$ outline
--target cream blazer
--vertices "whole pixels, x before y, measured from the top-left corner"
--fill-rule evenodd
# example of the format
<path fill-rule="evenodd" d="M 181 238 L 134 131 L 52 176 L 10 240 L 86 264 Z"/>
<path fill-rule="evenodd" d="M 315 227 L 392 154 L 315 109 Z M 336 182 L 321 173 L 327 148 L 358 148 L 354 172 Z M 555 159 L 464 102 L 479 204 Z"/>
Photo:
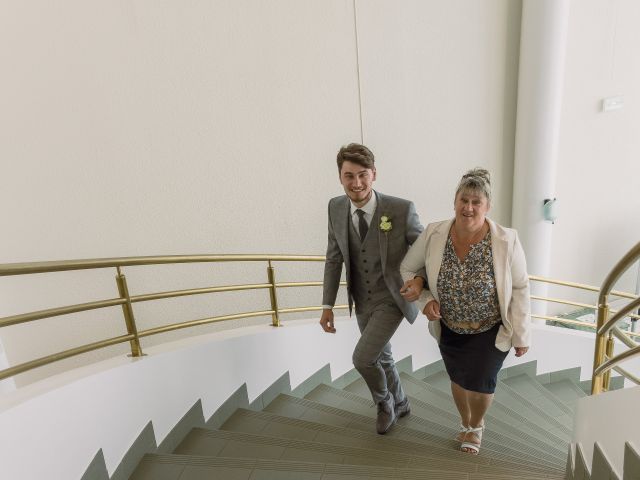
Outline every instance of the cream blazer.
<path fill-rule="evenodd" d="M 530 347 L 530 291 L 525 256 L 516 231 L 499 225 L 487 218 L 491 233 L 491 243 L 494 272 L 501 315 L 503 323 L 498 332 L 495 345 L 501 351 L 508 351 L 512 346 L 523 347 Z M 448 236 L 453 220 L 453 219 L 429 224 L 408 251 L 400 266 L 400 270 L 403 280 L 413 279 L 421 268 L 426 267 L 428 283 L 428 290 L 423 290 L 419 299 L 415 302 L 421 312 L 429 301 L 434 300 L 439 301 L 437 282 Z M 439 343 L 441 328 L 440 321 L 428 321 L 430 333 Z"/>

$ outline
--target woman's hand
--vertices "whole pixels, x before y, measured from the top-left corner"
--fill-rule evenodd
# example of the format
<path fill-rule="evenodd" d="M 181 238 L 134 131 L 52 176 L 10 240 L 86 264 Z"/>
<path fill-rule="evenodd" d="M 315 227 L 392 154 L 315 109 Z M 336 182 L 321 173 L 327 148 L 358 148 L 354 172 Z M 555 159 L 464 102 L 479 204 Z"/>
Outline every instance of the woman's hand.
<path fill-rule="evenodd" d="M 403 285 L 400 290 L 400 294 L 406 301 L 411 302 L 418 300 L 419 297 L 424 285 L 424 280 L 420 277 L 414 277 L 416 278 L 405 281 Z"/>
<path fill-rule="evenodd" d="M 440 307 L 439 303 L 435 300 L 431 300 L 424 306 L 423 313 L 425 314 L 429 321 L 435 321 L 441 319 L 440 311 Z"/>
<path fill-rule="evenodd" d="M 527 353 L 529 347 L 514 347 L 515 351 L 515 355 L 516 357 L 520 357 Z"/>

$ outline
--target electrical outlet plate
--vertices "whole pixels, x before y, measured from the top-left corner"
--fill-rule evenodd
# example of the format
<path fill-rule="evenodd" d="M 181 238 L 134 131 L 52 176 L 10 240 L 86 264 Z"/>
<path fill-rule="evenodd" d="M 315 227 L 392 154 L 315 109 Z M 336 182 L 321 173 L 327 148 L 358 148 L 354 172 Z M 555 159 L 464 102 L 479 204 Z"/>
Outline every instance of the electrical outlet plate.
<path fill-rule="evenodd" d="M 612 97 L 608 97 L 603 99 L 602 104 L 602 112 L 608 112 L 622 109 L 624 102 L 622 96 L 616 96 Z"/>

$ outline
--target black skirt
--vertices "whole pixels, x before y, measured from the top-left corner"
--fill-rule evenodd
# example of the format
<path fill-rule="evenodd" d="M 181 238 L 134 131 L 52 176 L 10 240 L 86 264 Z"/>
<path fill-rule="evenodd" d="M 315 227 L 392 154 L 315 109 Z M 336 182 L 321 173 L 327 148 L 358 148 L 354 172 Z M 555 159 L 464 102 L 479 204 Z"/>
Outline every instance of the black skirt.
<path fill-rule="evenodd" d="M 508 353 L 495 348 L 495 340 L 501 323 L 497 324 L 488 331 L 476 334 L 459 334 L 449 329 L 441 319 L 441 335 L 439 347 L 446 369 L 451 381 L 465 389 L 476 392 L 491 394 L 495 391 L 497 380 L 497 375 Z"/>

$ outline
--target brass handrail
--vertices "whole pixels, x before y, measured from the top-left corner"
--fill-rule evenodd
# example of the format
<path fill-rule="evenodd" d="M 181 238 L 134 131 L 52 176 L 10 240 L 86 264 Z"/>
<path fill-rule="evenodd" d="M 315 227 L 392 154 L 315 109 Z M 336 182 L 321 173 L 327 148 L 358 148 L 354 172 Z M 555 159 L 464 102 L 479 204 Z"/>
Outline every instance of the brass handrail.
<path fill-rule="evenodd" d="M 135 337 L 132 335 L 123 335 L 95 342 L 56 353 L 30 361 L 0 371 L 0 380 L 20 374 L 38 367 L 43 366 L 74 356 L 114 345 L 130 341 Z"/>
<path fill-rule="evenodd" d="M 615 284 L 620 278 L 640 257 L 640 242 L 633 246 L 611 270 L 603 282 L 599 292 L 598 301 L 598 309 L 593 371 L 591 393 L 596 394 L 609 390 L 610 370 L 629 359 L 640 356 L 640 346 L 633 347 L 617 355 L 613 355 L 614 339 L 613 329 L 616 323 L 632 310 L 640 305 L 640 297 L 634 295 L 626 298 L 634 299 L 614 316 L 610 317 L 610 308 L 608 302 L 608 297 L 613 294 L 612 289 Z"/>
<path fill-rule="evenodd" d="M 560 299 L 538 296 L 534 295 L 530 295 L 531 300 L 538 300 L 548 302 L 580 307 L 594 310 L 594 313 L 598 309 L 597 305 L 585 304 L 585 303 L 569 301 Z M 621 315 L 619 319 L 626 317 L 640 319 L 640 315 L 629 313 L 631 310 L 627 310 L 624 315 Z M 610 310 L 610 313 L 614 314 L 620 312 L 617 310 Z"/>
<path fill-rule="evenodd" d="M 191 327 L 200 326 L 222 321 L 236 319 L 271 315 L 275 312 L 272 310 L 264 310 L 262 311 L 258 311 L 227 315 L 207 318 L 171 324 L 160 327 L 156 327 L 138 332 L 140 337 L 144 337 Z"/>
<path fill-rule="evenodd" d="M 324 256 L 312 255 L 270 255 L 226 254 L 222 255 L 184 255 L 128 257 L 46 262 L 17 263 L 0 265 L 0 276 L 9 276 L 91 269 L 116 268 L 120 297 L 61 307 L 47 309 L 0 318 L 0 328 L 57 316 L 121 305 L 127 328 L 127 334 L 56 353 L 0 371 L 0 380 L 65 358 L 121 343 L 131 342 L 132 356 L 142 356 L 139 339 L 154 335 L 223 321 L 272 315 L 272 326 L 280 326 L 280 314 L 320 311 L 322 306 L 289 307 L 283 308 L 278 305 L 277 290 L 283 288 L 310 287 L 322 286 L 322 281 L 276 282 L 273 262 L 318 262 L 326 260 Z M 267 262 L 267 283 L 216 286 L 133 295 L 129 295 L 127 283 L 121 268 L 135 266 L 190 263 L 213 263 L 218 262 Z M 269 290 L 271 309 L 209 317 L 166 325 L 138 331 L 132 307 L 135 303 L 210 293 L 255 290 Z M 594 286 L 531 275 L 530 280 L 540 282 L 596 292 L 602 291 Z M 588 322 L 551 316 L 532 314 L 532 317 L 596 330 L 596 325 Z M 549 302 L 596 310 L 598 306 L 556 298 L 549 298 L 532 295 L 532 300 Z M 633 303 L 622 309 L 615 318 L 629 317 L 636 318 L 640 316 L 630 313 L 635 307 Z M 634 332 L 622 332 L 616 328 L 615 335 L 623 335 L 627 342 L 637 345 L 630 337 L 640 335 Z M 613 296 L 636 299 L 632 294 L 612 290 L 607 293 Z M 348 305 L 336 305 L 334 309 L 347 309 Z M 619 372 L 619 367 L 606 365 L 603 369 L 615 368 Z"/>
<path fill-rule="evenodd" d="M 617 372 L 625 378 L 629 380 L 637 385 L 640 385 L 640 378 L 628 371 L 619 366 L 615 366 L 611 368 Z"/>
<path fill-rule="evenodd" d="M 578 283 L 559 280 L 535 275 L 529 275 L 529 279 L 532 281 L 536 281 L 579 289 L 595 292 L 599 292 L 602 290 L 595 286 Z M 613 290 L 608 293 L 611 295 L 623 298 L 633 299 L 637 296 L 627 292 L 615 291 Z"/>
<path fill-rule="evenodd" d="M 14 263 L 0 265 L 0 276 L 17 275 L 57 272 L 63 271 L 117 267 L 151 265 L 189 263 L 229 262 L 240 261 L 324 261 L 326 257 L 317 255 L 286 255 L 276 254 L 272 255 L 232 254 L 204 255 L 180 255 L 158 256 L 123 257 L 96 259 L 19 263 Z"/>
<path fill-rule="evenodd" d="M 118 306 L 122 307 L 127 329 L 127 334 L 59 352 L 11 367 L 0 371 L 0 380 L 73 356 L 125 342 L 131 342 L 131 355 L 135 357 L 142 356 L 139 338 L 222 321 L 272 315 L 272 326 L 280 326 L 279 315 L 300 312 L 320 311 L 322 307 L 308 307 L 278 308 L 276 292 L 280 288 L 322 286 L 322 282 L 315 281 L 299 282 L 276 282 L 274 268 L 272 262 L 318 262 L 326 260 L 324 256 L 312 255 L 270 255 L 226 254 L 224 255 L 185 255 L 130 257 L 44 262 L 17 263 L 0 265 L 0 276 L 10 276 L 80 270 L 113 268 L 117 270 L 116 280 L 120 297 L 61 307 L 52 308 L 0 318 L 0 328 L 53 317 L 97 309 Z M 187 263 L 214 263 L 216 262 L 267 262 L 268 283 L 217 286 L 134 295 L 129 295 L 127 281 L 122 271 L 122 267 Z M 250 290 L 269 289 L 272 309 L 210 317 L 176 323 L 138 331 L 132 307 L 135 303 L 202 294 Z M 334 309 L 347 309 L 348 305 L 336 305 Z"/>
<path fill-rule="evenodd" d="M 126 300 L 119 298 L 92 302 L 69 306 L 46 309 L 26 314 L 22 314 L 5 317 L 0 319 L 0 328 L 52 317 L 96 309 L 120 305 L 124 304 Z"/>
<path fill-rule="evenodd" d="M 182 290 L 162 292 L 153 294 L 137 295 L 131 297 L 131 302 L 134 303 L 161 299 L 174 298 L 182 296 L 188 296 L 209 293 L 224 292 L 248 290 L 261 289 L 266 289 L 271 288 L 271 284 L 267 283 L 262 284 L 253 284 L 233 285 Z"/>

